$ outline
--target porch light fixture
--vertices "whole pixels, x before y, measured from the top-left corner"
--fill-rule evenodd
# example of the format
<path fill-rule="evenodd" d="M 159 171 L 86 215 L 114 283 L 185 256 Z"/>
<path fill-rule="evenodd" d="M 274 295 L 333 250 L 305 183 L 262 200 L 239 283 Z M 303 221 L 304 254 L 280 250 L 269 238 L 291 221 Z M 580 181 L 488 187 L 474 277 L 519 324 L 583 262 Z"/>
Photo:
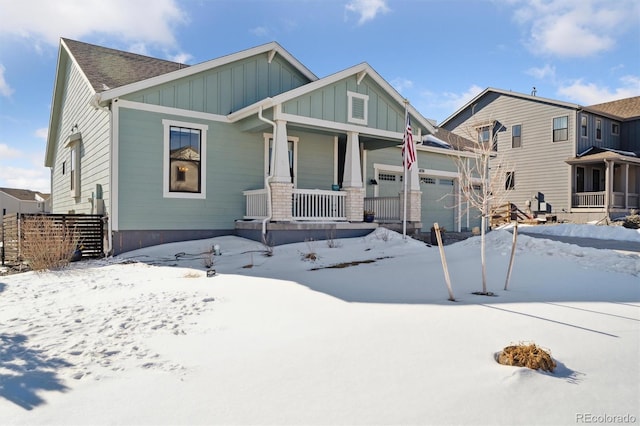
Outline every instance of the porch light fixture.
<path fill-rule="evenodd" d="M 369 183 L 372 185 L 377 185 L 378 183 L 376 179 L 370 179 Z"/>
<path fill-rule="evenodd" d="M 188 171 L 188 167 L 184 166 L 179 166 L 178 169 L 178 171 L 184 173 Z"/>

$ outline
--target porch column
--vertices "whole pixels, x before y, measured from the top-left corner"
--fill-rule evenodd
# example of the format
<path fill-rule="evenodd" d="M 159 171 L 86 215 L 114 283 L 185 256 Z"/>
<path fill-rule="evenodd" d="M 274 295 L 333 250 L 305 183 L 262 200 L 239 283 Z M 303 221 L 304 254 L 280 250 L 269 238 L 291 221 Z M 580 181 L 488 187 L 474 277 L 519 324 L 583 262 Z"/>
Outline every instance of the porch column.
<path fill-rule="evenodd" d="M 274 166 L 272 182 L 284 182 L 291 183 L 290 168 L 288 154 L 288 140 L 287 129 L 285 120 L 276 120 L 276 132 L 275 139 L 273 142 L 273 146 Z"/>
<path fill-rule="evenodd" d="M 629 192 L 629 163 L 625 164 L 625 174 L 624 195 L 624 208 L 627 209 L 629 208 L 628 198 Z"/>
<path fill-rule="evenodd" d="M 362 178 L 360 155 L 359 136 L 358 132 L 348 132 L 345 159 L 343 179 L 343 189 L 346 193 L 346 212 L 347 220 L 351 222 L 362 222 L 364 210 L 364 190 Z"/>
<path fill-rule="evenodd" d="M 612 194 L 612 179 L 611 177 L 613 169 L 610 165 L 609 161 L 605 160 L 605 184 L 604 205 L 606 214 L 608 215 L 610 207 Z"/>
<path fill-rule="evenodd" d="M 286 124 L 286 120 L 276 120 L 276 134 L 273 143 L 273 148 L 274 165 L 272 178 L 270 184 L 271 191 L 272 221 L 292 221 L 292 207 L 293 185 L 291 179 L 288 152 L 288 138 Z"/>

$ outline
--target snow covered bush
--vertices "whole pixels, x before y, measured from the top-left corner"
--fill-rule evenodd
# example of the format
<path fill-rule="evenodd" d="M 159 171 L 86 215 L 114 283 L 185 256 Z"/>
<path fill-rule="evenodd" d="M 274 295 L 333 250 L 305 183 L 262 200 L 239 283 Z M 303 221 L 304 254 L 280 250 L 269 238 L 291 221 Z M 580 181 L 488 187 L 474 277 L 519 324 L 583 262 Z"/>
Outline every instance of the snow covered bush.
<path fill-rule="evenodd" d="M 55 221 L 54 219 L 44 215 L 24 217 L 21 226 L 21 257 L 29 266 L 32 270 L 39 271 L 50 269 L 59 269 L 67 266 L 73 257 L 79 244 L 78 236 L 74 228 Z"/>
<path fill-rule="evenodd" d="M 640 229 L 640 215 L 639 215 L 637 210 L 632 210 L 630 215 L 625 217 L 623 222 L 623 226 L 626 228 L 633 229 Z"/>
<path fill-rule="evenodd" d="M 555 369 L 556 365 L 549 352 L 541 348 L 534 343 L 519 343 L 521 344 L 507 346 L 502 350 L 497 357 L 497 361 L 501 364 L 505 365 L 525 367 L 536 370 L 540 369 L 551 372 Z"/>

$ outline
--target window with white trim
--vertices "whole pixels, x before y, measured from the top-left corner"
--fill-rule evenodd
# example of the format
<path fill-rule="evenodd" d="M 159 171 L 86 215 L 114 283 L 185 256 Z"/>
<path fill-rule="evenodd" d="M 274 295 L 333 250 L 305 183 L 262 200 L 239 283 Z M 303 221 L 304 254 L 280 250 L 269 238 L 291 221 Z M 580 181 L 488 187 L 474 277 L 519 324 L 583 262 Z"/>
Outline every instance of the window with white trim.
<path fill-rule="evenodd" d="M 77 198 L 81 196 L 80 173 L 80 150 L 82 138 L 80 133 L 75 133 L 70 136 L 66 145 L 69 149 L 69 160 L 67 164 L 66 160 L 63 164 L 62 174 L 64 175 L 65 173 L 69 175 L 69 183 L 70 197 Z"/>
<path fill-rule="evenodd" d="M 596 140 L 602 140 L 602 119 L 598 118 L 597 118 L 595 123 L 596 127 L 595 129 L 596 131 Z"/>
<path fill-rule="evenodd" d="M 368 121 L 368 102 L 370 96 L 354 92 L 349 91 L 347 92 L 348 100 L 348 114 L 347 121 L 353 123 L 358 124 L 367 125 Z"/>
<path fill-rule="evenodd" d="M 164 119 L 163 123 L 164 129 L 164 141 L 163 194 L 165 198 L 191 198 L 204 199 L 206 195 L 206 138 L 208 126 L 200 124 L 175 121 Z"/>

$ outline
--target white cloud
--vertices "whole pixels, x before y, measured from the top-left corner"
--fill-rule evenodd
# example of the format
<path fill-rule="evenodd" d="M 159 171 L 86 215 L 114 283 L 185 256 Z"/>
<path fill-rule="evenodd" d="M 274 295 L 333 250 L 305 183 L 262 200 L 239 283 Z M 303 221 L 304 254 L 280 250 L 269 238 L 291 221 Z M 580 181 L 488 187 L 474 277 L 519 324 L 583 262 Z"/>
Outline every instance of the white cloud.
<path fill-rule="evenodd" d="M 619 87 L 614 88 L 610 88 L 606 86 L 598 86 L 596 83 L 586 82 L 582 79 L 572 81 L 568 84 L 558 87 L 558 94 L 560 97 L 586 106 L 640 95 L 640 76 L 633 76 L 629 75 L 620 78 Z"/>
<path fill-rule="evenodd" d="M 34 133 L 35 136 L 41 139 L 46 139 L 48 135 L 48 128 L 44 127 L 46 128 L 41 128 L 37 129 Z"/>
<path fill-rule="evenodd" d="M 4 76 L 5 68 L 1 63 L 0 65 L 0 94 L 1 96 L 10 97 L 13 93 L 14 91 L 6 81 Z"/>
<path fill-rule="evenodd" d="M 390 10 L 386 4 L 386 0 L 352 0 L 344 7 L 347 11 L 355 13 L 359 15 L 358 25 L 362 25 L 366 22 L 374 19 L 378 13 L 385 13 Z"/>
<path fill-rule="evenodd" d="M 556 74 L 556 67 L 545 63 L 544 67 L 539 68 L 537 67 L 533 67 L 526 70 L 526 74 L 530 75 L 537 79 L 542 80 L 548 78 L 552 80 L 554 79 Z"/>
<path fill-rule="evenodd" d="M 514 14 L 515 21 L 525 27 L 528 34 L 527 45 L 532 52 L 539 54 L 547 54 L 562 57 L 586 57 L 605 52 L 615 46 L 616 36 L 630 28 L 634 29 L 637 24 L 637 17 L 640 12 L 640 4 L 635 0 L 618 0 L 614 2 L 607 0 L 536 0 L 517 3 L 517 8 Z"/>
<path fill-rule="evenodd" d="M 391 81 L 391 84 L 399 93 L 403 93 L 405 90 L 413 88 L 413 83 L 412 81 L 405 78 L 400 77 Z"/>
<path fill-rule="evenodd" d="M 6 160 L 7 159 L 17 158 L 21 156 L 21 152 L 5 144 L 0 144 L 0 159 Z"/>
<path fill-rule="evenodd" d="M 459 93 L 445 92 L 442 97 L 441 105 L 449 110 L 451 115 L 452 114 L 474 98 L 476 96 L 481 93 L 484 89 L 476 85 L 471 85 L 465 92 L 458 94 Z"/>
<path fill-rule="evenodd" d="M 176 54 L 169 57 L 169 60 L 179 63 L 184 64 L 188 63 L 192 58 L 193 60 L 193 56 L 187 53 L 183 52 L 180 52 Z"/>
<path fill-rule="evenodd" d="M 270 30 L 267 27 L 263 26 L 259 26 L 248 30 L 254 35 L 260 37 L 266 37 L 270 34 Z"/>
<path fill-rule="evenodd" d="M 2 0 L 2 24 L 0 32 L 32 39 L 36 49 L 40 48 L 41 42 L 56 46 L 61 36 L 70 38 L 81 39 L 90 34 L 108 34 L 120 37 L 124 40 L 137 40 L 164 46 L 172 46 L 176 45 L 173 26 L 187 22 L 187 17 L 174 0 L 154 0 L 151 8 L 148 0 L 59 0 L 55 1 L 27 0 L 16 1 Z"/>

